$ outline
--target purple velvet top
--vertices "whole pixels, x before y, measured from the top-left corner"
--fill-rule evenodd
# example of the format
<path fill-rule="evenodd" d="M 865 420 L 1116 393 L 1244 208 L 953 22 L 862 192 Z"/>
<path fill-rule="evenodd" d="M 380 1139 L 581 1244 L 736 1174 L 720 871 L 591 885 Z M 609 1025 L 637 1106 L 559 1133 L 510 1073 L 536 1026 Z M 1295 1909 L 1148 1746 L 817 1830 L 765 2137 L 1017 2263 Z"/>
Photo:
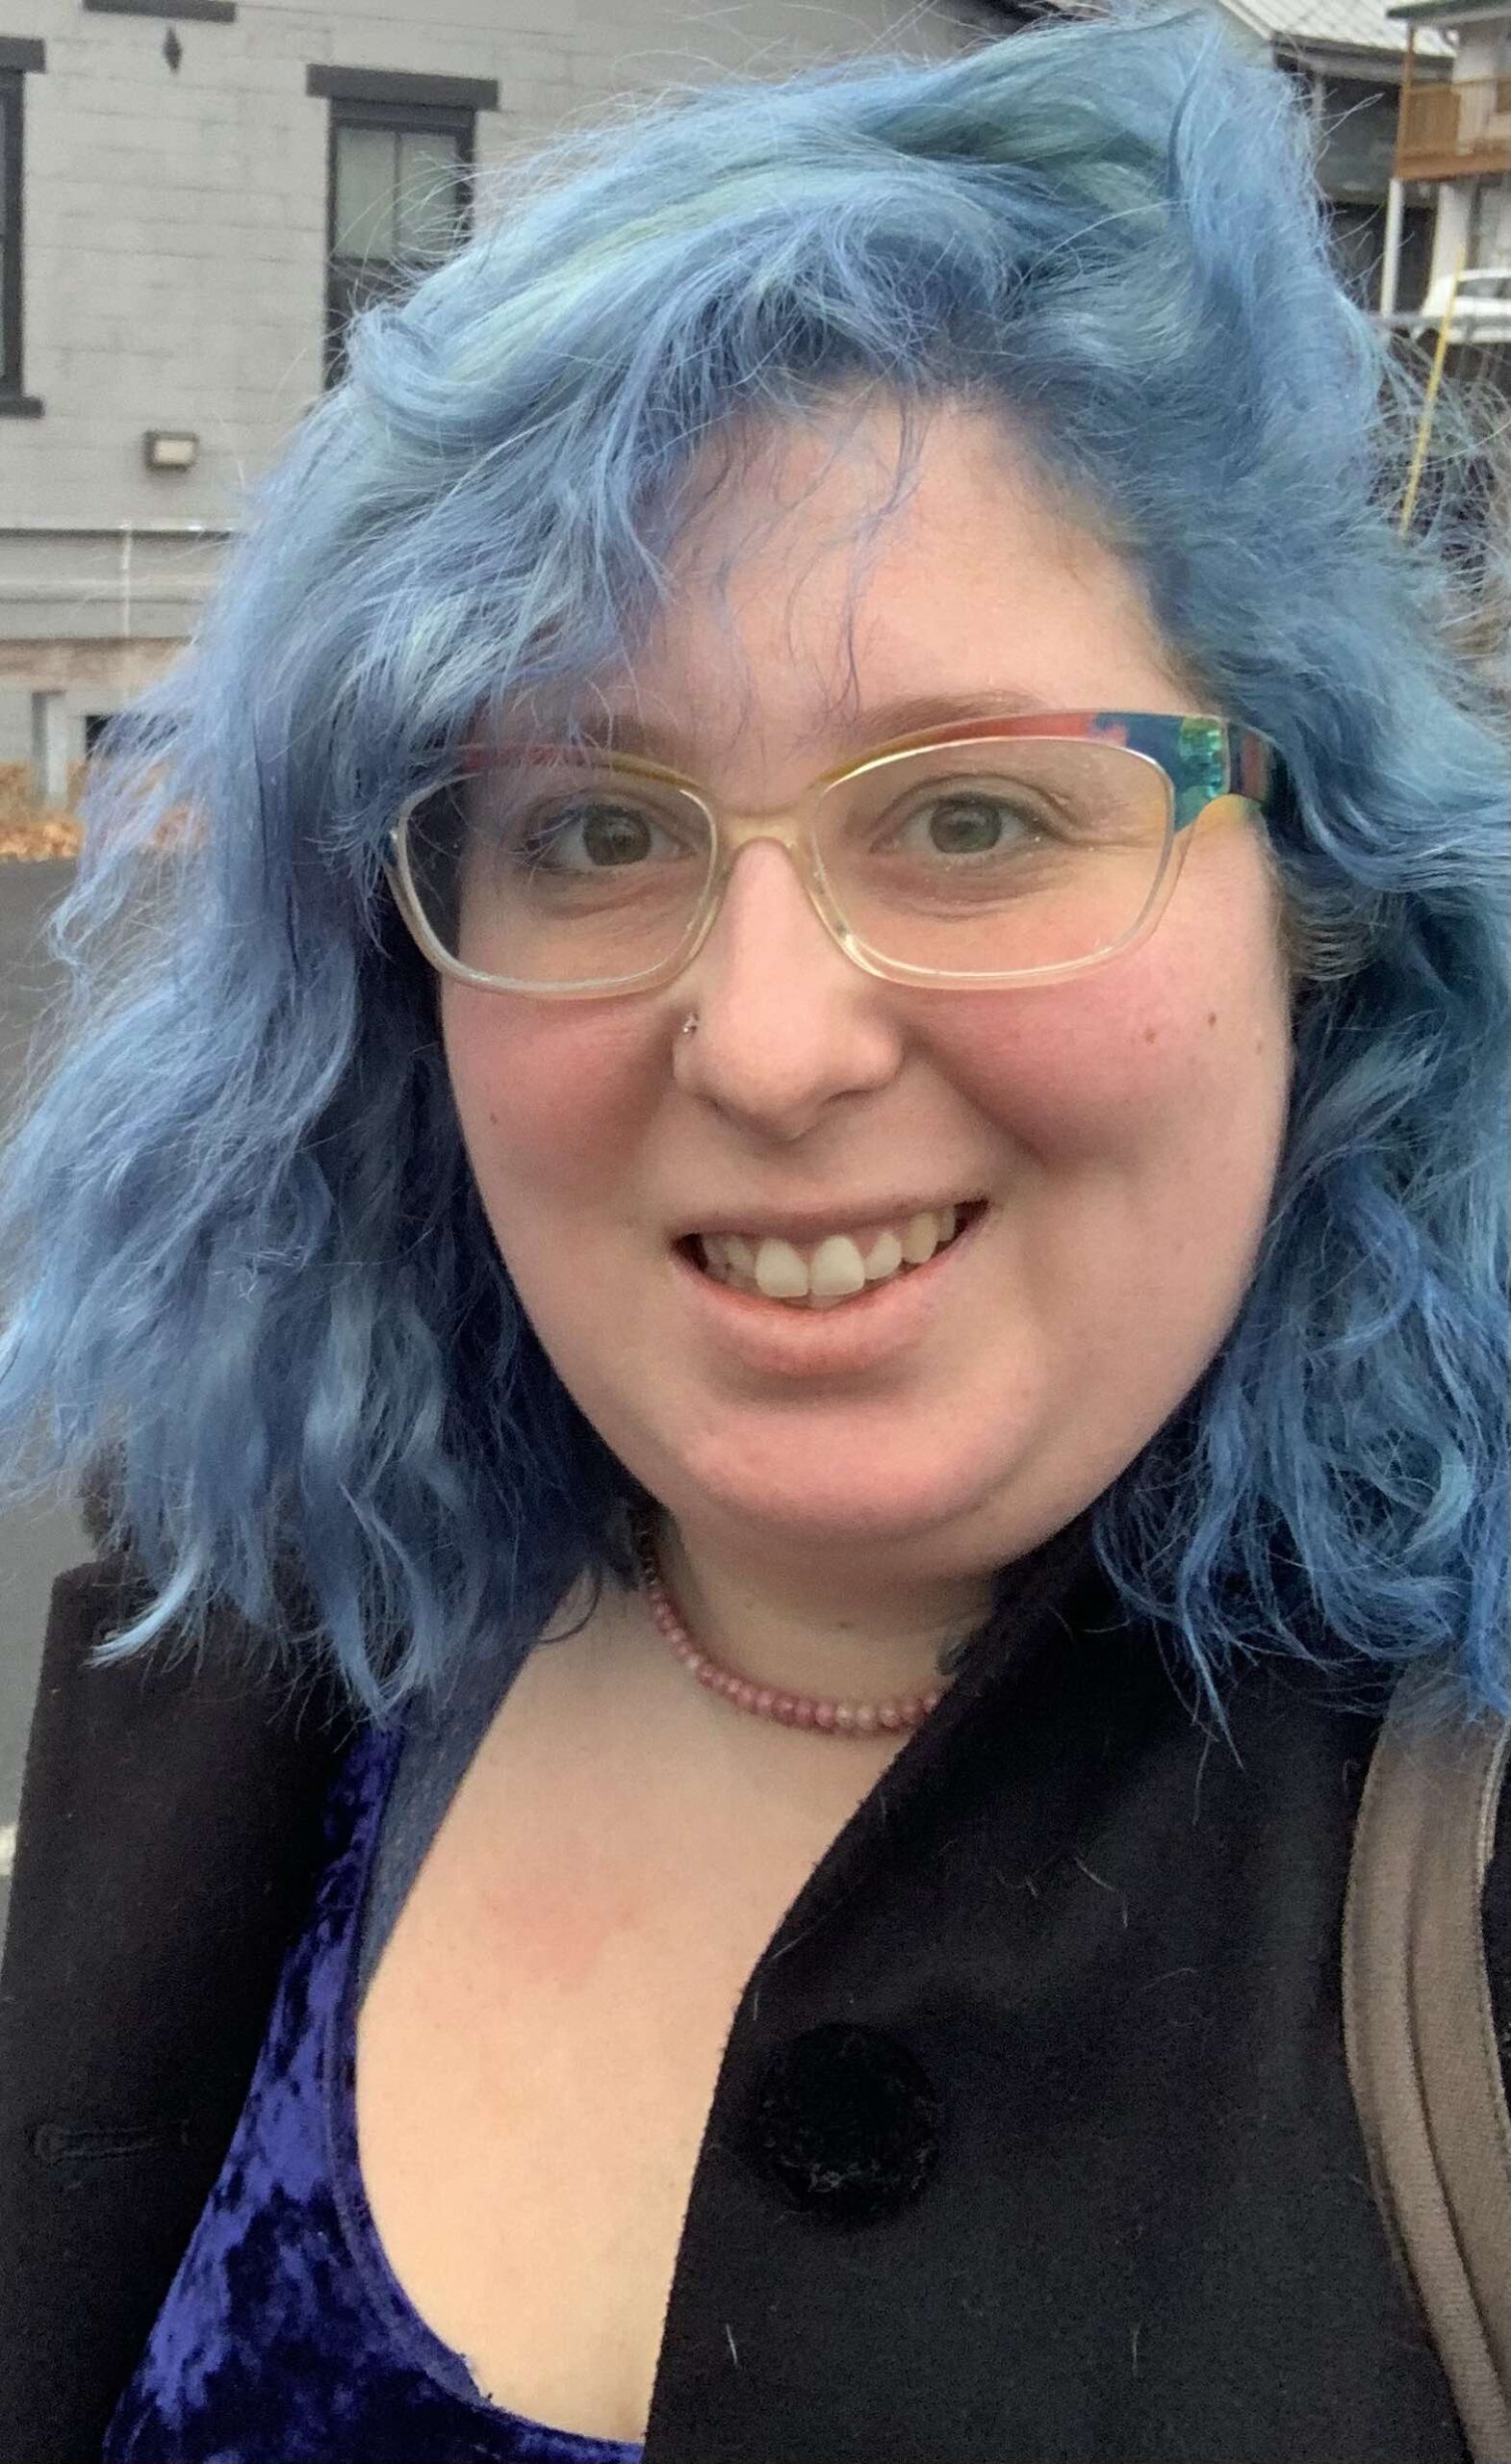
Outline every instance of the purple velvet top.
<path fill-rule="evenodd" d="M 642 2448 L 553 2429 L 493 2405 L 480 2395 L 462 2357 L 437 2338 L 410 2303 L 387 2263 L 365 2195 L 358 2167 L 354 2090 L 356 1949 L 374 1844 L 402 1736 L 368 1732 L 346 1758 L 325 1815 L 328 1858 L 309 1925 L 289 1953 L 245 2104 L 220 2174 L 106 2436 L 102 2464 L 486 2464 L 494 2459 L 552 2458 L 590 2464 L 633 2464 Z"/>

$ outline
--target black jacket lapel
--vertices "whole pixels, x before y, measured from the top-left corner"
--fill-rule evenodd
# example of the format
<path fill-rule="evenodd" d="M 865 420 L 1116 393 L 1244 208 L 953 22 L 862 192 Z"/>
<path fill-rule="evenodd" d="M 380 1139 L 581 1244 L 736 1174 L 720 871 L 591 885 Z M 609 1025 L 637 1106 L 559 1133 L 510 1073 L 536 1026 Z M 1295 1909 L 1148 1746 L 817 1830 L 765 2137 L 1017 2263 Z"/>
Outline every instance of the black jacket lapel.
<path fill-rule="evenodd" d="M 225 2154 L 255 2062 L 285 1948 L 305 1909 L 320 1861 L 322 1803 L 335 1759 L 353 1731 L 330 1692 L 299 1689 L 269 1668 L 246 1630 L 230 1620 L 202 1656 L 164 1651 L 106 1671 L 88 1667 L 90 1648 L 128 1622 L 141 1599 L 123 1560 L 103 1558 L 62 1575 L 54 1584 L 22 1794 L 0 2010 L 0 2456 L 31 2464 L 77 2464 L 92 2453 L 146 2338 Z"/>

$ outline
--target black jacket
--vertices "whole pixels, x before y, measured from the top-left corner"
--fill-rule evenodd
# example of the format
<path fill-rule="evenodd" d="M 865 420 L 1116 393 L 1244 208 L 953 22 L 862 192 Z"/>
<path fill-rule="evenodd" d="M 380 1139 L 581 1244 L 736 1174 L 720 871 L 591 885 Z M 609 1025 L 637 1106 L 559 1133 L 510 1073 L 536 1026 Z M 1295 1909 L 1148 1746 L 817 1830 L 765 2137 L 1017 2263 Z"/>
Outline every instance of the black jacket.
<path fill-rule="evenodd" d="M 1193 1723 L 1146 1631 L 1123 1622 L 1089 1555 L 1086 1516 L 1027 1561 L 1013 1636 L 976 1655 L 826 1856 L 758 1963 L 732 2025 L 691 2192 L 650 2422 L 646 2464 L 1461 2464 L 1466 2453 L 1445 2379 L 1393 2263 L 1373 2204 L 1344 2062 L 1338 1983 L 1342 1893 L 1373 1721 L 1332 1706 L 1305 1672 L 1251 1671 L 1230 1698 L 1236 1753 Z M 90 2464 L 222 2160 L 251 2072 L 286 1944 L 305 1913 L 318 1863 L 320 1797 L 352 1726 L 333 1706 L 223 1656 L 87 1671 L 87 1648 L 126 1619 L 123 1567 L 102 1559 L 58 1579 L 26 1775 L 0 2009 L 0 2456 L 6 2464 Z M 1486 1908 L 1498 2022 L 1511 2033 L 1511 1863 L 1504 1819 Z"/>

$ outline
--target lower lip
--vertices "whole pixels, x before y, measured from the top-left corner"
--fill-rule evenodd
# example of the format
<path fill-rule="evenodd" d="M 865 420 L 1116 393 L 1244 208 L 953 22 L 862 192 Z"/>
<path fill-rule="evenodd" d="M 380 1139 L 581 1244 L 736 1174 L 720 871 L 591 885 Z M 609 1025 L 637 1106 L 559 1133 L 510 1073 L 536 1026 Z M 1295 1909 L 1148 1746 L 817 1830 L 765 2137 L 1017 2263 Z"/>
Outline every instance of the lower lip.
<path fill-rule="evenodd" d="M 960 1262 L 971 1248 L 989 1210 L 984 1208 L 931 1260 L 829 1309 L 810 1309 L 746 1294 L 714 1279 L 674 1247 L 671 1260 L 689 1306 L 718 1344 L 756 1372 L 789 1378 L 850 1375 L 885 1363 L 920 1338 L 948 1300 Z"/>

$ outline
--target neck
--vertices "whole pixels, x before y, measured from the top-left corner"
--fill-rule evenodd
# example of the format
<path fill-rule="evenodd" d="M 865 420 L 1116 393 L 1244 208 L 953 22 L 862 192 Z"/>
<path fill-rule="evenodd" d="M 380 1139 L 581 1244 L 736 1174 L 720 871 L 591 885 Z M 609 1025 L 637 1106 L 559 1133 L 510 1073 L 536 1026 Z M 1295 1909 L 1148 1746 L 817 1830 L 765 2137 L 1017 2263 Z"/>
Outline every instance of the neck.
<path fill-rule="evenodd" d="M 761 1687 L 862 1704 L 925 1693 L 952 1675 L 951 1648 L 980 1626 L 992 1604 L 990 1572 L 918 1580 L 878 1579 L 876 1565 L 818 1563 L 792 1549 L 757 1559 L 659 1515 L 652 1525 L 662 1581 L 692 1640 L 725 1670 Z"/>

